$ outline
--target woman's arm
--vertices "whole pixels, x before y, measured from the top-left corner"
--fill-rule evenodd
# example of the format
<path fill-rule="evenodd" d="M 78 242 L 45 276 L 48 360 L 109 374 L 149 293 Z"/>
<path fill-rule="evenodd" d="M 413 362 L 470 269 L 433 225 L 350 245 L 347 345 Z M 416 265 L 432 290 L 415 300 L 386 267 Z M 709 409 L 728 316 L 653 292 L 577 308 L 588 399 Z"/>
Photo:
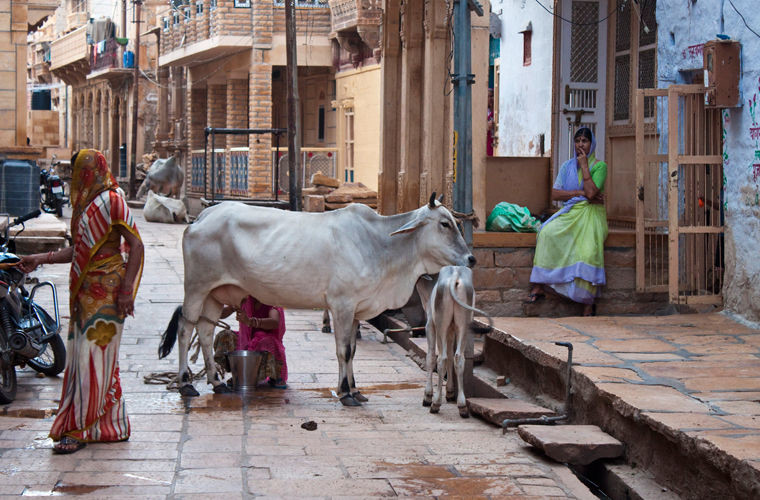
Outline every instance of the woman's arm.
<path fill-rule="evenodd" d="M 274 330 L 279 327 L 280 319 L 279 311 L 272 307 L 267 318 L 250 318 L 242 311 L 238 311 L 237 317 L 238 321 L 243 323 L 252 328 L 263 330 Z"/>
<path fill-rule="evenodd" d="M 144 252 L 144 247 L 142 242 L 139 238 L 119 224 L 116 228 L 129 246 L 129 253 L 126 268 L 125 276 L 118 291 L 117 305 L 118 311 L 125 316 L 129 314 L 133 314 L 134 308 L 133 294 L 134 286 L 143 258 Z"/>
<path fill-rule="evenodd" d="M 566 201 L 578 196 L 585 196 L 585 192 L 581 190 L 566 190 L 552 189 L 551 197 L 552 201 Z"/>
<path fill-rule="evenodd" d="M 22 257 L 18 267 L 25 273 L 30 273 L 40 265 L 44 264 L 63 263 L 71 262 L 73 258 L 73 247 L 69 247 L 56 251 L 52 251 L 45 253 L 34 254 Z"/>
<path fill-rule="evenodd" d="M 588 162 L 588 157 L 582 152 L 577 156 L 577 160 L 582 172 L 582 183 L 583 195 L 589 200 L 593 200 L 600 191 L 592 179 Z"/>

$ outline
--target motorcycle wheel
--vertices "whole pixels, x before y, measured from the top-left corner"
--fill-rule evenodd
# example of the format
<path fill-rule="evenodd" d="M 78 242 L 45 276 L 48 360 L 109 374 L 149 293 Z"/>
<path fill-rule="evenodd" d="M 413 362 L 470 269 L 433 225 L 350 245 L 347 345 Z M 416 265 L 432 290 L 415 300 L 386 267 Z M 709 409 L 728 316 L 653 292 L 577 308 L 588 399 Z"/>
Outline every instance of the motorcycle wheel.
<path fill-rule="evenodd" d="M 10 403 L 15 399 L 17 390 L 17 382 L 15 368 L 6 358 L 4 355 L 0 355 L 0 404 L 6 404 Z"/>
<path fill-rule="evenodd" d="M 55 376 L 62 372 L 65 367 L 65 362 L 66 354 L 65 345 L 59 334 L 55 336 L 48 341 L 43 350 L 38 356 L 28 361 L 27 364 L 36 371 L 48 376 Z"/>

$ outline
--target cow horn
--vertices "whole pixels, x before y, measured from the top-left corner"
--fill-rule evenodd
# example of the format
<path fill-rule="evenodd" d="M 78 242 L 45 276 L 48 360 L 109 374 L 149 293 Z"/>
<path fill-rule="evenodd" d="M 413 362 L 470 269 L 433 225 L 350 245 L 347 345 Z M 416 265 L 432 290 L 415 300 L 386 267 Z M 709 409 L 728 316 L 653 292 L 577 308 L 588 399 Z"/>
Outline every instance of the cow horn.
<path fill-rule="evenodd" d="M 445 193 L 441 193 L 438 198 L 438 202 L 442 204 L 443 204 L 444 194 Z"/>
<path fill-rule="evenodd" d="M 430 208 L 434 208 L 436 207 L 435 202 L 436 192 L 432 192 L 432 193 L 429 200 L 429 206 Z"/>

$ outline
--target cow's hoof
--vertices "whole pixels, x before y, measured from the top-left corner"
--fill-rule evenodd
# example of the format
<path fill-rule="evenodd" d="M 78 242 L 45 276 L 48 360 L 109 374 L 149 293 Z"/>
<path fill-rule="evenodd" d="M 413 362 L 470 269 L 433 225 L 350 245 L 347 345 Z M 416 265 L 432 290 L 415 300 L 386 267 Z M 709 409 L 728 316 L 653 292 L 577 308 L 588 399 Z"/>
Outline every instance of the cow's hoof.
<path fill-rule="evenodd" d="M 352 407 L 361 406 L 361 403 L 354 398 L 351 394 L 347 394 L 340 398 L 340 402 L 345 406 Z"/>
<path fill-rule="evenodd" d="M 323 326 L 321 331 L 324 333 L 332 333 L 330 326 Z"/>
<path fill-rule="evenodd" d="M 218 384 L 220 385 L 216 385 L 213 389 L 214 394 L 228 394 L 232 392 L 230 388 L 225 384 Z"/>
<path fill-rule="evenodd" d="M 460 407 L 458 408 L 459 410 L 460 417 L 464 418 L 468 418 L 469 416 L 469 412 L 467 407 L 465 405 L 464 407 Z"/>
<path fill-rule="evenodd" d="M 430 407 L 432 403 L 432 399 L 423 399 L 422 405 L 425 407 Z"/>
<path fill-rule="evenodd" d="M 361 403 L 368 402 L 368 398 L 363 395 L 358 391 L 352 394 L 353 398 Z"/>
<path fill-rule="evenodd" d="M 178 391 L 179 391 L 180 395 L 184 397 L 196 397 L 200 395 L 198 391 L 191 385 L 185 385 L 180 387 Z"/>
<path fill-rule="evenodd" d="M 429 412 L 435 414 L 439 413 L 440 407 L 439 405 L 431 405 L 430 408 Z"/>

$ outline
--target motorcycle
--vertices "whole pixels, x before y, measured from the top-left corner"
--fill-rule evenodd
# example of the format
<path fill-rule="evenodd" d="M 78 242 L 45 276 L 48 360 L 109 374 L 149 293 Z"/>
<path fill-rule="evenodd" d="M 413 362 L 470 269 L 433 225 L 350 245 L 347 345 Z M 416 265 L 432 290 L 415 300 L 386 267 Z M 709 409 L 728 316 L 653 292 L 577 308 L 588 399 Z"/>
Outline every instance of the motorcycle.
<path fill-rule="evenodd" d="M 52 169 L 41 169 L 40 174 L 41 207 L 47 213 L 52 213 L 59 217 L 63 217 L 62 209 L 65 202 L 64 191 L 64 184 L 62 180 Z"/>
<path fill-rule="evenodd" d="M 22 225 L 21 233 L 25 221 L 39 216 L 40 210 L 36 211 L 11 221 L 7 214 L 0 214 L 0 221 L 5 217 L 5 225 L 0 242 L 0 404 L 6 404 L 15 400 L 17 389 L 16 368 L 28 365 L 36 371 L 48 376 L 58 375 L 65 367 L 66 350 L 64 342 L 60 336 L 60 321 L 56 288 L 52 282 L 39 282 L 28 292 L 25 287 L 26 275 L 17 266 L 21 259 L 15 253 L 15 238 L 9 238 L 9 227 Z M 51 288 L 55 313 L 53 318 L 34 300 L 36 292 L 43 287 Z"/>

